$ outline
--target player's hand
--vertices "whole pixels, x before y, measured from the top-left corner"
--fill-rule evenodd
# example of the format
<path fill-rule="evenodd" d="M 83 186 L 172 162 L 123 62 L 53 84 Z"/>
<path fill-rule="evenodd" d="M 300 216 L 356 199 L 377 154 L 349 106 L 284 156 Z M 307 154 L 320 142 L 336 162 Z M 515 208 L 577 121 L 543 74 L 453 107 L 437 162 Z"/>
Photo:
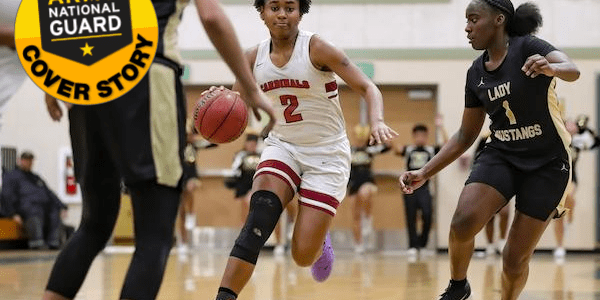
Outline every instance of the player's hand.
<path fill-rule="evenodd" d="M 262 119 L 260 115 L 259 110 L 266 112 L 269 117 L 269 121 L 267 125 L 263 129 L 261 132 L 261 137 L 266 137 L 271 130 L 274 126 L 276 121 L 275 113 L 273 108 L 271 102 L 264 93 L 257 88 L 253 91 L 249 93 L 243 91 L 242 97 L 246 102 L 253 110 L 255 116 L 259 121 Z"/>
<path fill-rule="evenodd" d="M 406 194 L 412 194 L 415 190 L 419 188 L 426 182 L 427 178 L 426 179 L 420 169 L 413 171 L 407 171 L 402 174 L 399 178 L 399 182 L 403 192 Z"/>
<path fill-rule="evenodd" d="M 216 87 L 218 86 L 213 86 L 209 87 L 209 89 L 204 91 L 201 93 L 201 97 L 204 96 L 210 97 L 210 95 L 207 95 L 205 94 L 210 93 L 214 93 L 216 91 L 221 91 L 225 90 L 225 87 L 221 85 L 222 86 Z"/>
<path fill-rule="evenodd" d="M 533 56 L 528 57 L 525 63 L 522 68 L 522 71 L 529 77 L 534 78 L 541 74 L 545 75 L 552 78 L 555 74 L 555 70 L 545 57 L 538 54 L 531 55 Z"/>
<path fill-rule="evenodd" d="M 19 215 L 15 214 L 12 219 L 14 219 L 12 220 L 18 224 L 18 225 L 22 225 L 23 224 L 23 220 L 22 219 Z"/>
<path fill-rule="evenodd" d="M 371 126 L 371 134 L 369 142 L 370 145 L 377 144 L 381 144 L 379 143 L 385 142 L 394 138 L 399 135 L 395 131 L 386 125 L 383 121 L 379 121 Z"/>
<path fill-rule="evenodd" d="M 63 112 L 61 108 L 58 100 L 52 96 L 48 94 L 45 94 L 45 100 L 50 117 L 55 121 L 60 121 L 63 115 Z M 72 107 L 72 103 L 68 103 L 64 102 L 65 106 L 69 109 Z"/>
<path fill-rule="evenodd" d="M 439 114 L 437 114 L 435 118 L 435 123 L 436 127 L 442 127 L 443 125 L 443 115 Z"/>

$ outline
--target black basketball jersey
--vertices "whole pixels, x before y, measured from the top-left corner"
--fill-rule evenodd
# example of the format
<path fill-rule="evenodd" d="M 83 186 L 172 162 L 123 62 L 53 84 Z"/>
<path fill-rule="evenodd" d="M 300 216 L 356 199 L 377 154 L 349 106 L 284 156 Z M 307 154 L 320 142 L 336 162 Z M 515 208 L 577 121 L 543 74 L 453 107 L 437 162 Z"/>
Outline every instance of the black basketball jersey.
<path fill-rule="evenodd" d="M 372 163 L 374 156 L 388 151 L 390 148 L 384 144 L 380 144 L 378 145 L 362 147 L 353 147 L 351 157 L 351 177 L 357 176 L 363 173 L 367 173 L 370 175 L 371 171 Z"/>
<path fill-rule="evenodd" d="M 434 157 L 436 153 L 439 152 L 440 148 L 439 146 L 422 146 L 409 145 L 405 146 L 401 155 L 405 157 L 406 161 L 406 167 L 408 171 L 416 170 L 421 168 Z"/>
<path fill-rule="evenodd" d="M 535 54 L 545 55 L 557 49 L 545 41 L 530 35 L 519 37 L 510 37 L 508 51 L 504 60 L 498 68 L 492 71 L 487 71 L 484 64 L 489 58 L 487 51 L 475 60 L 468 71 L 465 90 L 465 104 L 466 108 L 483 106 L 491 119 L 491 140 L 487 146 L 499 150 L 511 164 L 520 169 L 531 170 L 540 167 L 557 157 L 566 159 L 570 142 L 570 136 L 565 127 L 559 111 L 559 107 L 555 90 L 556 78 L 540 75 L 535 78 L 528 77 L 521 69 L 528 57 Z"/>
<path fill-rule="evenodd" d="M 596 148 L 600 145 L 600 137 L 594 133 L 591 129 L 587 128 L 582 128 L 572 136 L 571 150 L 572 164 L 572 181 L 577 183 L 577 178 L 576 167 L 580 152 L 582 151 L 589 150 Z"/>
<path fill-rule="evenodd" d="M 181 60 L 178 48 L 178 40 L 177 29 L 179 25 L 184 8 L 188 5 L 189 0 L 152 0 L 157 18 L 159 29 L 159 37 L 156 56 L 168 59 L 179 64 L 181 63 Z"/>
<path fill-rule="evenodd" d="M 253 177 L 260 161 L 260 153 L 254 152 L 250 152 L 242 150 L 235 154 L 234 160 L 232 164 L 232 168 L 236 174 L 238 178 L 238 185 L 248 186 L 252 186 Z"/>

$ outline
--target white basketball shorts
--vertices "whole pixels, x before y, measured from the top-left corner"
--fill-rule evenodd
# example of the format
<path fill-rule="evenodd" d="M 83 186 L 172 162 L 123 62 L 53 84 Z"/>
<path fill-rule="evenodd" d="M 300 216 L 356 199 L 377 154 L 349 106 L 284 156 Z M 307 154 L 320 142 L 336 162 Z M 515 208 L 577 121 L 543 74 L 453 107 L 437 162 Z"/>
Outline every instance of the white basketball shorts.
<path fill-rule="evenodd" d="M 299 193 L 299 200 L 301 205 L 321 210 L 334 216 L 337 208 L 345 196 L 350 170 L 351 152 L 349 142 L 347 138 L 335 143 L 315 146 L 301 146 L 288 143 L 270 135 L 265 141 L 265 147 L 262 152 L 261 159 L 254 177 L 266 174 L 276 176 L 288 184 L 294 191 Z"/>

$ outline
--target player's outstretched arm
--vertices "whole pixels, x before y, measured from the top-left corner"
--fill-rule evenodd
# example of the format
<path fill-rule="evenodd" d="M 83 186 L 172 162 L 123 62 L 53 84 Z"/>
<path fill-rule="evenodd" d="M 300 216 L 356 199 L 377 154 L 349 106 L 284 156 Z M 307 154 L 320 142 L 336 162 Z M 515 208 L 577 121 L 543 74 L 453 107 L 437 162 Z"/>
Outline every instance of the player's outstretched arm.
<path fill-rule="evenodd" d="M 59 104 L 60 101 L 48 94 L 45 94 L 45 101 L 47 108 L 47 110 L 52 120 L 56 121 L 60 121 L 63 115 L 63 112 Z M 72 108 L 73 104 L 65 102 L 63 102 L 67 109 L 68 110 Z"/>
<path fill-rule="evenodd" d="M 485 112 L 482 106 L 473 108 L 465 108 L 460 129 L 449 140 L 442 148 L 439 153 L 434 156 L 424 167 L 418 170 L 405 172 L 399 178 L 400 184 L 404 192 L 409 194 L 423 185 L 429 178 L 437 173 L 459 157 L 472 145 L 477 138 L 485 120 Z"/>
<path fill-rule="evenodd" d="M 317 36 L 313 36 L 310 43 L 310 57 L 315 67 L 321 70 L 329 70 L 334 72 L 342 78 L 353 90 L 361 95 L 367 101 L 371 130 L 371 137 L 370 144 L 376 143 L 381 143 L 394 138 L 398 135 L 395 131 L 390 128 L 385 124 L 383 114 L 383 102 L 381 93 L 374 83 L 355 65 L 353 64 L 343 51 L 326 42 Z"/>
<path fill-rule="evenodd" d="M 557 77 L 563 80 L 571 82 L 576 80 L 580 77 L 580 72 L 576 66 L 565 53 L 555 50 L 544 56 L 537 54 L 530 56 L 523 65 L 522 70 L 528 76 L 534 78 L 541 74 L 551 77 Z"/>
<path fill-rule="evenodd" d="M 0 45 L 9 46 L 7 47 L 15 49 L 15 44 L 14 27 L 10 26 L 2 25 L 0 25 Z"/>
<path fill-rule="evenodd" d="M 243 100 L 254 109 L 255 115 L 260 119 L 256 108 L 264 110 L 270 116 L 270 123 L 274 124 L 275 118 L 274 112 L 271 103 L 267 98 L 259 89 L 252 75 L 252 72 L 242 50 L 232 25 L 229 19 L 217 0 L 195 0 L 201 21 L 209 38 L 215 47 L 234 74 L 241 87 L 240 92 Z"/>

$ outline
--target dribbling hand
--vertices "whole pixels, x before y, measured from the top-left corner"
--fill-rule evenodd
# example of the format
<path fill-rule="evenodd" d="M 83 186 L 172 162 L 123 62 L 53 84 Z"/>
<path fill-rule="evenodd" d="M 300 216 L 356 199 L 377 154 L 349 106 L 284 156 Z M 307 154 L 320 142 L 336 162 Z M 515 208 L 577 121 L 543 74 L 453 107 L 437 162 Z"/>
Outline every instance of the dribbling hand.
<path fill-rule="evenodd" d="M 371 126 L 371 134 L 369 142 L 370 145 L 384 143 L 398 136 L 398 133 L 397 133 L 383 122 L 384 121 L 380 121 L 375 124 Z"/>
<path fill-rule="evenodd" d="M 415 190 L 419 188 L 426 182 L 427 178 L 425 178 L 423 174 L 419 169 L 414 171 L 408 171 L 403 173 L 399 178 L 399 182 L 403 192 L 406 194 L 412 194 Z"/>
<path fill-rule="evenodd" d="M 534 78 L 541 74 L 545 75 L 552 78 L 555 74 L 555 70 L 554 69 L 545 57 L 538 54 L 533 55 L 528 57 L 521 70 L 526 73 L 524 74 L 529 77 Z"/>
<path fill-rule="evenodd" d="M 257 88 L 253 91 L 249 93 L 242 92 L 242 99 L 245 99 L 246 103 L 252 108 L 255 116 L 259 121 L 262 119 L 259 112 L 259 109 L 264 111 L 269 117 L 269 121 L 267 125 L 263 129 L 261 132 L 261 137 L 266 137 L 271 130 L 274 126 L 276 121 L 275 113 L 273 108 L 271 102 L 264 93 Z"/>

